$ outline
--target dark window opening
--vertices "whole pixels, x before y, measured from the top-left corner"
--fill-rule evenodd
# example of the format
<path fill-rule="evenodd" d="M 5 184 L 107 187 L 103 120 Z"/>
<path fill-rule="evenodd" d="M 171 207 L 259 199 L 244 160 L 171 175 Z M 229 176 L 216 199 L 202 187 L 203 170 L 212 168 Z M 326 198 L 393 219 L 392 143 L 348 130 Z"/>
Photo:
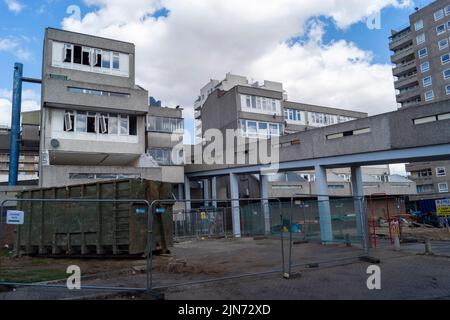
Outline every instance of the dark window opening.
<path fill-rule="evenodd" d="M 102 55 L 98 53 L 96 55 L 96 62 L 94 66 L 97 67 L 101 67 L 102 65 Z"/>
<path fill-rule="evenodd" d="M 129 135 L 137 136 L 137 117 L 135 116 L 129 116 Z"/>
<path fill-rule="evenodd" d="M 96 117 L 91 115 L 87 117 L 87 132 L 92 133 L 96 133 Z"/>
<path fill-rule="evenodd" d="M 77 64 L 81 64 L 82 51 L 82 47 L 80 46 L 74 46 L 74 60 L 73 62 Z"/>
<path fill-rule="evenodd" d="M 70 63 L 71 63 L 72 53 L 72 49 L 70 48 L 66 48 L 65 53 L 65 58 L 63 62 Z"/>
<path fill-rule="evenodd" d="M 65 114 L 64 123 L 64 131 L 69 132 L 73 132 L 74 130 L 74 122 L 75 118 L 73 114 L 67 113 Z"/>
<path fill-rule="evenodd" d="M 90 52 L 88 51 L 83 51 L 83 63 L 81 64 L 85 65 L 90 66 Z"/>
<path fill-rule="evenodd" d="M 343 135 L 344 137 L 348 136 L 352 136 L 353 135 L 353 131 L 345 131 L 347 132 L 343 132 Z"/>

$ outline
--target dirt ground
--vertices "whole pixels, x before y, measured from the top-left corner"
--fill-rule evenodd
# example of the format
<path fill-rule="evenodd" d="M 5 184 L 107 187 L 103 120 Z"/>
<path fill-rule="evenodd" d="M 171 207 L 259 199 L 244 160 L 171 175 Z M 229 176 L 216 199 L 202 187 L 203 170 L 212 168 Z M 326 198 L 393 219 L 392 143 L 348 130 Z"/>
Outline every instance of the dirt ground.
<path fill-rule="evenodd" d="M 419 227 L 414 227 L 402 226 L 402 238 L 406 240 L 411 240 L 424 241 L 427 239 L 431 240 L 435 240 L 450 241 L 450 233 L 449 229 L 445 228 L 423 227 L 425 226 Z M 378 236 L 387 237 L 389 233 L 389 229 L 387 225 L 376 228 L 376 233 Z"/>
<path fill-rule="evenodd" d="M 332 245 L 323 245 L 313 242 L 296 244 L 292 248 L 292 274 L 301 271 L 302 277 L 307 276 L 306 280 L 283 281 L 282 253 L 285 261 L 284 269 L 286 273 L 289 249 L 287 240 L 282 250 L 280 239 L 250 238 L 240 239 L 211 239 L 186 241 L 175 244 L 170 255 L 155 256 L 153 260 L 153 289 L 165 294 L 167 299 L 205 299 L 209 298 L 274 299 L 320 298 L 327 297 L 333 299 L 345 296 L 353 298 L 370 298 L 365 285 L 367 263 L 357 260 L 364 252 L 360 246 Z M 15 259 L 7 255 L 3 255 L 0 268 L 0 274 L 5 275 L 5 271 L 16 271 L 12 280 L 31 282 L 59 279 L 67 277 L 65 271 L 68 265 L 80 265 L 82 272 L 82 285 L 110 286 L 132 288 L 145 288 L 146 280 L 146 260 L 109 260 L 47 259 L 26 257 Z M 387 297 L 418 297 L 424 292 L 429 292 L 429 296 L 450 296 L 450 280 L 444 271 L 449 262 L 448 258 L 431 258 L 423 255 L 423 249 L 420 245 L 417 252 L 396 252 L 387 240 L 385 245 L 378 248 L 373 253 L 382 258 L 383 266 L 393 274 L 389 280 L 399 284 L 391 288 Z M 115 294 L 105 291 L 94 292 L 89 290 L 70 291 L 65 288 L 55 289 L 18 288 L 14 291 L 0 293 L 0 300 L 5 299 L 143 299 L 139 294 Z M 344 294 L 341 289 L 357 280 L 358 286 Z M 259 272 L 268 272 L 265 276 L 235 278 Z M 234 278 L 213 283 L 208 281 L 216 278 Z M 207 281 L 206 285 L 191 285 L 197 281 Z M 414 279 L 408 279 L 409 275 L 413 275 Z M 387 279 L 392 275 L 384 275 Z M 33 278 L 37 274 L 39 279 Z M 450 250 L 450 241 L 447 246 Z"/>

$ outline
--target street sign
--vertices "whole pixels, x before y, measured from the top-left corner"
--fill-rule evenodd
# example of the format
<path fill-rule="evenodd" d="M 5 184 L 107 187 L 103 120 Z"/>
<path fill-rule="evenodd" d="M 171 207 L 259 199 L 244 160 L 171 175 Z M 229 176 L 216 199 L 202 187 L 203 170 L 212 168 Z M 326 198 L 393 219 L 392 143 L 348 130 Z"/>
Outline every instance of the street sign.
<path fill-rule="evenodd" d="M 156 213 L 159 214 L 164 214 L 166 212 L 166 208 L 162 207 L 158 208 L 156 208 Z"/>
<path fill-rule="evenodd" d="M 146 209 L 144 208 L 136 208 L 135 211 L 136 214 L 139 215 L 145 215 L 146 213 Z"/>
<path fill-rule="evenodd" d="M 24 223 L 24 212 L 22 211 L 8 210 L 7 213 L 7 224 L 12 225 L 23 225 Z"/>
<path fill-rule="evenodd" d="M 446 199 L 442 200 L 436 200 L 436 207 L 438 216 L 450 216 L 450 199 Z"/>

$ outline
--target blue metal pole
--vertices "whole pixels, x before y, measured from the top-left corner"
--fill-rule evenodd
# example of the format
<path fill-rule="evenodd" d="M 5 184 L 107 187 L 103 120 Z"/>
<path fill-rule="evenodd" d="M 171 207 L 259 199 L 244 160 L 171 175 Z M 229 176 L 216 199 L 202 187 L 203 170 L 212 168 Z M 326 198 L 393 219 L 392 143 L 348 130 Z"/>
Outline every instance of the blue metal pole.
<path fill-rule="evenodd" d="M 21 111 L 22 89 L 23 64 L 19 63 L 15 63 L 14 68 L 13 92 L 12 103 L 11 129 L 10 142 L 10 150 L 9 173 L 9 180 L 8 184 L 11 186 L 17 185 L 18 175 L 19 160 L 20 148 L 20 119 Z"/>

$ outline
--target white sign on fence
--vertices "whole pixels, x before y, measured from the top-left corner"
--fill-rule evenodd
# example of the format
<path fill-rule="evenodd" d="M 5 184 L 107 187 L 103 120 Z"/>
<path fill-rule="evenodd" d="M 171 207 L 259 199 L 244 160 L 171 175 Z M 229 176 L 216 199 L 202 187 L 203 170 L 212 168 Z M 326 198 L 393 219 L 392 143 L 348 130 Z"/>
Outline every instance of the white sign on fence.
<path fill-rule="evenodd" d="M 24 223 L 24 212 L 22 211 L 8 210 L 7 213 L 7 224 L 14 225 L 23 225 Z"/>

